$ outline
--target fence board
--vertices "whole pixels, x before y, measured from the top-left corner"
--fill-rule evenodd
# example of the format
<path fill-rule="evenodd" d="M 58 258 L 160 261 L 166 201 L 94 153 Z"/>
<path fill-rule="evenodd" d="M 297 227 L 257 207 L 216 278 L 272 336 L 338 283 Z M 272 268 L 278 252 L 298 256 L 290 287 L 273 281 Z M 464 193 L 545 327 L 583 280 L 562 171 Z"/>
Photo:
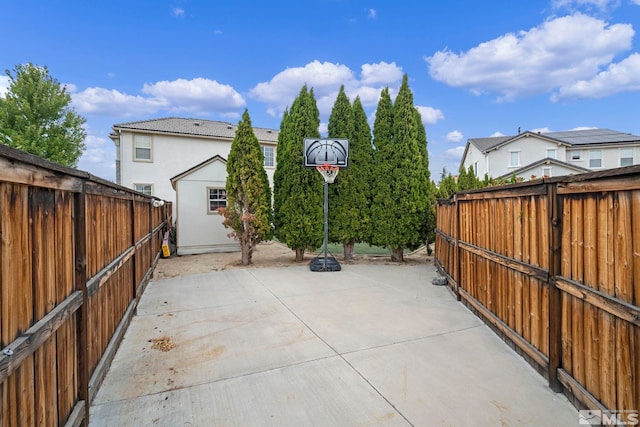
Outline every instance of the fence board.
<path fill-rule="evenodd" d="M 452 220 L 460 226 L 446 230 L 446 239 L 437 240 L 439 245 L 454 242 L 459 252 L 457 265 L 449 269 L 449 257 L 442 265 L 450 281 L 458 285 L 463 300 L 537 365 L 548 363 L 546 373 L 553 390 L 562 388 L 582 404 L 594 409 L 627 410 L 640 408 L 640 167 L 561 178 L 543 179 L 543 186 L 538 183 L 475 191 L 456 195 L 446 208 L 447 222 L 437 222 L 439 229 Z M 436 249 L 436 260 L 445 253 Z M 439 201 L 437 216 L 444 212 Z"/>
<path fill-rule="evenodd" d="M 108 367 L 123 333 L 122 326 L 135 311 L 140 295 L 135 295 L 133 290 L 143 291 L 159 255 L 158 239 L 171 220 L 170 203 L 157 210 L 152 209 L 149 198 L 84 173 L 63 167 L 0 145 L 0 302 L 0 348 L 13 354 L 0 353 L 0 425 L 79 425 L 88 423 L 89 395 L 89 371 L 99 362 Z M 86 285 L 97 274 L 110 277 L 103 293 L 88 301 Z M 102 270 L 127 251 L 131 260 L 138 258 L 137 279 L 132 261 L 125 260 L 106 274 Z M 136 202 L 141 218 L 135 231 L 131 200 Z M 96 378 L 93 382 L 96 392 L 101 380 Z M 94 364 L 87 357 L 90 352 Z"/>

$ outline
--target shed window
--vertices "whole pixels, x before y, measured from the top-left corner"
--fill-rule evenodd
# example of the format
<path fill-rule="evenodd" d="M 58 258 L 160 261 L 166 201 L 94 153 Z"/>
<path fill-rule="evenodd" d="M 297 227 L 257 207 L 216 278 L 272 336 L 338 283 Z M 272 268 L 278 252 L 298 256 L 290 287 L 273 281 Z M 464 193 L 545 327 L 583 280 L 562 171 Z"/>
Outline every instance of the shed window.
<path fill-rule="evenodd" d="M 226 190 L 223 188 L 217 188 L 210 187 L 207 188 L 208 204 L 208 213 L 217 213 L 218 208 L 225 207 L 227 206 Z"/>

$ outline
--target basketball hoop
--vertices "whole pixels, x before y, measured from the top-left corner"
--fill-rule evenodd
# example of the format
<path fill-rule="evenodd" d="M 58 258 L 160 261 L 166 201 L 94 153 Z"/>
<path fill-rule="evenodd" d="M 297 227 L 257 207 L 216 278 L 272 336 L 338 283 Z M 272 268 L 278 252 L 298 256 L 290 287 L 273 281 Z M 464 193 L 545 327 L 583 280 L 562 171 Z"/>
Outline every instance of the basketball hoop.
<path fill-rule="evenodd" d="M 324 178 L 325 182 L 329 183 L 333 183 L 339 171 L 339 166 L 332 165 L 326 164 L 316 166 L 316 170 L 321 173 Z"/>

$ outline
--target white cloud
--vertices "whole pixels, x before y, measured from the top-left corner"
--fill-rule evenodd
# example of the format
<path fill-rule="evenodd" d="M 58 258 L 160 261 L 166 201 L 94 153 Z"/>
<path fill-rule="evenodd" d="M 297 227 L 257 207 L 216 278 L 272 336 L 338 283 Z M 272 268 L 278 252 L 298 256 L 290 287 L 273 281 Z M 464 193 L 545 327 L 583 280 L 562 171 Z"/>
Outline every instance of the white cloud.
<path fill-rule="evenodd" d="M 363 85 L 370 85 L 381 84 L 386 85 L 395 83 L 401 80 L 403 76 L 403 72 L 402 68 L 397 66 L 395 62 L 387 63 L 383 61 L 376 64 L 363 64 L 361 67 L 361 78 L 360 83 Z"/>
<path fill-rule="evenodd" d="M 589 80 L 581 80 L 567 86 L 561 88 L 552 98 L 553 102 L 569 98 L 603 98 L 616 93 L 635 91 L 640 91 L 640 54 L 635 53 L 618 63 L 610 64 L 606 70 L 599 73 L 593 78 Z"/>
<path fill-rule="evenodd" d="M 77 93 L 72 93 L 72 99 L 74 107 L 82 114 L 109 115 L 119 117 L 128 117 L 139 115 L 151 114 L 169 107 L 165 100 L 125 94 L 113 89 L 111 90 L 98 87 L 91 87 Z"/>
<path fill-rule="evenodd" d="M 352 102 L 358 95 L 364 107 L 371 107 L 377 105 L 381 90 L 385 86 L 400 82 L 403 74 L 402 68 L 393 63 L 382 62 L 374 64 L 365 64 L 361 66 L 360 79 L 351 69 L 345 65 L 315 60 L 302 67 L 288 68 L 274 76 L 270 81 L 260 83 L 249 91 L 249 96 L 267 105 L 267 111 L 275 117 L 291 104 L 300 91 L 301 87 L 306 84 L 309 89 L 313 89 L 317 104 L 321 114 L 328 114 L 333 106 L 339 89 L 341 85 L 345 85 L 345 91 Z"/>
<path fill-rule="evenodd" d="M 97 164 L 102 163 L 105 159 L 105 149 L 106 139 L 92 135 L 88 135 L 84 141 L 85 145 L 85 150 L 81 158 L 84 162 L 89 163 Z"/>
<path fill-rule="evenodd" d="M 449 132 L 446 136 L 447 141 L 454 142 L 460 142 L 464 138 L 463 134 L 459 131 L 458 130 L 454 130 L 454 131 Z"/>
<path fill-rule="evenodd" d="M 202 78 L 198 78 L 190 80 L 180 79 L 172 81 L 163 81 L 144 85 L 141 92 L 149 96 L 137 95 L 130 95 L 117 90 L 94 87 L 89 88 L 77 93 L 74 86 L 70 86 L 74 106 L 82 114 L 107 115 L 118 117 L 128 117 L 152 114 L 162 111 L 177 113 L 191 113 L 199 115 L 203 115 L 213 112 L 234 116 L 238 110 L 247 104 L 240 94 L 230 86 L 221 84 L 215 81 Z"/>
<path fill-rule="evenodd" d="M 457 146 L 457 147 L 445 150 L 443 154 L 446 159 L 450 161 L 457 161 L 459 162 L 461 160 L 465 150 L 465 146 Z"/>
<path fill-rule="evenodd" d="M 245 106 L 246 102 L 238 92 L 228 85 L 221 84 L 214 80 L 210 80 L 202 78 L 196 78 L 191 80 L 179 79 L 172 81 L 163 81 L 152 84 L 145 84 L 142 90 L 143 93 L 151 95 L 158 99 L 164 100 L 172 106 L 171 110 L 175 112 L 193 112 L 199 114 L 204 114 L 207 112 L 214 111 L 222 113 L 232 110 L 236 110 Z"/>
<path fill-rule="evenodd" d="M 0 96 L 4 96 L 8 91 L 10 80 L 8 76 L 0 76 Z"/>
<path fill-rule="evenodd" d="M 368 17 L 371 19 L 375 19 L 377 16 L 377 11 L 374 9 L 369 9 L 368 12 Z"/>
<path fill-rule="evenodd" d="M 422 121 L 425 125 L 435 124 L 440 120 L 444 120 L 444 115 L 441 110 L 430 107 L 420 106 L 415 106 L 415 107 L 421 115 Z"/>
<path fill-rule="evenodd" d="M 640 6 L 640 0 L 632 0 L 632 4 L 633 3 Z"/>
<path fill-rule="evenodd" d="M 551 19 L 527 31 L 506 34 L 458 54 L 449 50 L 439 51 L 426 59 L 431 77 L 448 85 L 467 88 L 475 94 L 498 93 L 501 100 L 510 100 L 520 97 L 548 92 L 571 85 L 576 81 L 591 79 L 618 54 L 631 48 L 634 31 L 630 24 L 609 24 L 599 19 L 577 13 L 572 15 Z"/>
<path fill-rule="evenodd" d="M 499 137 L 506 136 L 505 134 L 499 131 L 498 131 L 494 132 L 494 133 L 489 136 L 491 137 Z"/>
<path fill-rule="evenodd" d="M 185 13 L 184 9 L 183 9 L 179 7 L 175 7 L 177 8 L 173 8 L 172 13 L 173 16 L 176 17 L 183 17 Z"/>
<path fill-rule="evenodd" d="M 274 76 L 269 82 L 260 83 L 250 90 L 250 95 L 260 101 L 272 105 L 284 107 L 293 101 L 298 94 L 302 86 L 306 84 L 309 89 L 313 88 L 316 98 L 323 96 L 330 92 L 335 91 L 342 85 L 353 80 L 353 73 L 347 66 L 339 64 L 335 64 L 327 62 L 321 63 L 316 60 L 302 67 L 288 68 Z"/>

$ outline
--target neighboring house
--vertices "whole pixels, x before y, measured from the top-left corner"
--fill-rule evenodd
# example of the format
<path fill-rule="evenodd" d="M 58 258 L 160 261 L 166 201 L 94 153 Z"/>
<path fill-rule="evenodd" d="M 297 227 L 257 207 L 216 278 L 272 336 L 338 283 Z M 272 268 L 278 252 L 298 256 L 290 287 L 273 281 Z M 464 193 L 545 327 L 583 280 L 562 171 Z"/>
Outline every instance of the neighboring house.
<path fill-rule="evenodd" d="M 170 179 L 217 155 L 224 159 L 228 157 L 237 126 L 226 122 L 171 117 L 116 124 L 110 136 L 117 148 L 116 161 L 116 183 L 176 204 L 176 195 Z M 269 180 L 272 186 L 276 160 L 275 156 L 278 134 L 277 130 L 253 127 L 254 132 L 259 141 L 265 156 L 264 164 Z"/>
<path fill-rule="evenodd" d="M 604 129 L 589 129 L 572 131 L 541 133 L 527 131 L 514 136 L 506 136 L 468 139 L 460 165 L 466 169 L 472 166 L 480 180 L 486 175 L 493 178 L 508 178 L 514 175 L 525 179 L 558 176 L 632 165 L 640 163 L 640 136 Z"/>
<path fill-rule="evenodd" d="M 226 228 L 222 224 L 224 217 L 217 212 L 218 207 L 226 207 L 226 159 L 217 154 L 203 162 L 171 178 L 170 182 L 176 193 L 176 200 L 173 211 L 176 217 L 177 237 L 177 255 L 196 254 L 210 252 L 228 252 L 240 250 L 239 242 L 227 236 L 231 230 Z"/>

